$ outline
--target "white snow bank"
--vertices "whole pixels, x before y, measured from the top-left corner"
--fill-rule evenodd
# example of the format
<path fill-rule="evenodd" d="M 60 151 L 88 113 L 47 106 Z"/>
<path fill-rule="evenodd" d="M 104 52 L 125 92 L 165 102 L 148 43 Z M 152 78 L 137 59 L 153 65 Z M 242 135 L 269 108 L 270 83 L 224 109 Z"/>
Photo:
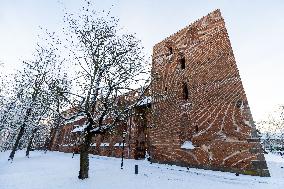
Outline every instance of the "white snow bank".
<path fill-rule="evenodd" d="M 236 176 L 232 173 L 223 172 L 181 167 L 154 163 L 150 164 L 148 161 L 128 159 L 124 159 L 124 169 L 120 169 L 121 158 L 115 158 L 92 155 L 90 155 L 90 161 L 89 178 L 85 180 L 80 180 L 77 178 L 79 169 L 79 155 L 76 153 L 73 159 L 71 153 L 48 152 L 45 155 L 44 152 L 32 151 L 29 158 L 25 158 L 25 151 L 20 151 L 16 153 L 13 163 L 7 161 L 10 152 L 0 152 L 0 189 L 86 189 L 124 189 L 128 188 L 143 189 L 147 188 L 156 189 L 188 189 L 190 188 L 201 189 L 277 189 L 284 188 L 284 169 L 280 167 L 284 165 L 284 159 L 279 156 L 272 154 L 265 155 L 268 160 L 268 164 L 272 177 L 268 178 L 262 177 L 244 175 Z M 139 166 L 139 174 L 135 176 L 134 171 L 135 164 Z M 277 158 L 277 162 L 273 161 Z"/>
<path fill-rule="evenodd" d="M 192 143 L 191 141 L 185 141 L 181 146 L 182 149 L 194 149 L 195 148 Z"/>

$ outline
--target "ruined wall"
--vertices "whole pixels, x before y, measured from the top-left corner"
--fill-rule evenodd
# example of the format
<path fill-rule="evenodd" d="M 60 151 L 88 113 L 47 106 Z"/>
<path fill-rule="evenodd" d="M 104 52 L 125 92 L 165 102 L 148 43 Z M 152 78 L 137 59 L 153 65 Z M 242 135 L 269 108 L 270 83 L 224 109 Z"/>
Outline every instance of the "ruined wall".
<path fill-rule="evenodd" d="M 146 136 L 148 131 L 147 127 L 149 120 L 149 115 L 148 111 L 149 109 L 148 105 L 140 106 L 135 110 L 134 116 L 131 116 L 127 121 L 127 122 L 118 126 L 113 130 L 109 133 L 97 135 L 92 138 L 92 143 L 90 149 L 90 153 L 103 156 L 120 157 L 122 156 L 123 146 L 123 131 L 126 131 L 127 133 L 125 137 L 124 158 L 140 159 L 145 158 L 145 154 L 147 146 L 147 141 Z M 52 131 L 51 135 L 53 140 L 51 144 L 51 150 L 69 153 L 79 153 L 80 137 L 81 133 L 76 133 L 72 132 L 77 126 L 81 126 L 85 124 L 86 118 L 79 116 L 73 120 L 65 122 L 56 133 Z"/>
<path fill-rule="evenodd" d="M 235 60 L 223 19 L 218 9 L 157 44 L 153 47 L 152 86 L 152 97 L 153 125 L 150 130 L 149 136 L 150 142 L 150 153 L 153 162 L 170 163 L 185 166 L 227 171 L 264 176 L 269 176 L 266 164 L 259 141 L 255 133 L 255 128 L 248 103 Z"/>

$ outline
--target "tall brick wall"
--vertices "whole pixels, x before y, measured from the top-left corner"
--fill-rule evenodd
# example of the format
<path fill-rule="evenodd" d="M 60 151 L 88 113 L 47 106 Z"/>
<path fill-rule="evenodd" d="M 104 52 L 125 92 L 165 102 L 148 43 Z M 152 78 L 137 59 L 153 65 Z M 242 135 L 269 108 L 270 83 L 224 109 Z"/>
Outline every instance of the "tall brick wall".
<path fill-rule="evenodd" d="M 218 9 L 185 28 L 167 38 L 153 47 L 152 83 L 152 103 L 153 123 L 149 135 L 149 143 L 150 154 L 154 162 L 175 164 L 185 166 L 227 171 L 264 176 L 269 176 L 269 174 L 259 140 L 256 135 L 255 128 L 248 103 L 235 60 L 224 21 Z M 194 145 L 191 149 L 180 148 L 185 142 Z"/>

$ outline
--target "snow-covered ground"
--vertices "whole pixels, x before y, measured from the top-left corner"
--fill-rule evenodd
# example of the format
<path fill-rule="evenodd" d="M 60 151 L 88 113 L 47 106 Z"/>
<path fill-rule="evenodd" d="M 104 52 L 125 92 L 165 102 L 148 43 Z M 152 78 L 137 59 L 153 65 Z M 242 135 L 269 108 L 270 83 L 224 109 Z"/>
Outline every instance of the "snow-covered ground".
<path fill-rule="evenodd" d="M 93 189 L 143 189 L 147 188 L 152 189 L 192 189 L 262 189 L 280 189 L 284 188 L 284 158 L 273 154 L 265 155 L 272 177 L 266 178 L 245 175 L 235 176 L 235 174 L 215 171 L 196 169 L 192 168 L 188 170 L 182 167 L 158 164 L 152 164 L 143 160 L 124 160 L 124 170 L 120 169 L 121 158 L 113 158 L 91 155 L 90 162 L 90 178 L 82 181 L 77 178 L 79 167 L 79 156 L 77 155 L 72 159 L 72 154 L 53 152 L 48 152 L 45 154 L 42 152 L 31 152 L 31 158 L 24 157 L 24 151 L 17 152 L 13 163 L 7 162 L 9 152 L 0 152 L 0 189 Z M 139 174 L 135 176 L 134 171 L 135 164 L 139 165 Z"/>

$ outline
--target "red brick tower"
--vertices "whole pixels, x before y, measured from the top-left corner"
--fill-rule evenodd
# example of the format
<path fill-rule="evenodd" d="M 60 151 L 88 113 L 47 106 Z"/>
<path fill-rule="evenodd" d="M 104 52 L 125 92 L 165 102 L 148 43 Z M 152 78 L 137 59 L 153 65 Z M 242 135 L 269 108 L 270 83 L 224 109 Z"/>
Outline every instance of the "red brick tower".
<path fill-rule="evenodd" d="M 167 163 L 200 168 L 234 172 L 263 176 L 269 176 L 269 173 L 252 117 L 248 103 L 235 60 L 224 21 L 218 9 L 185 28 L 172 35 L 154 46 L 153 55 L 152 76 L 153 80 L 152 93 L 153 100 L 152 107 L 154 120 L 149 135 L 150 144 L 149 149 L 153 162 Z"/>

